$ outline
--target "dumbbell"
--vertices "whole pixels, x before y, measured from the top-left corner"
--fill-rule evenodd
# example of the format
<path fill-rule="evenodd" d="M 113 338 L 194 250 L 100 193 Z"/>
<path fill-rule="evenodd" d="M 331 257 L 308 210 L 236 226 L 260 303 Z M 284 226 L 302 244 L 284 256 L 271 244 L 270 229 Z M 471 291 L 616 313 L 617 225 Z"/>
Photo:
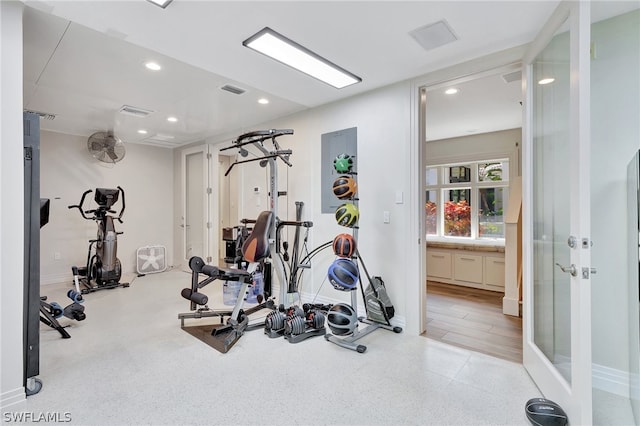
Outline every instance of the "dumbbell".
<path fill-rule="evenodd" d="M 67 297 L 73 301 L 74 302 L 79 303 L 83 303 L 84 300 L 81 293 L 71 289 L 67 293 Z"/>

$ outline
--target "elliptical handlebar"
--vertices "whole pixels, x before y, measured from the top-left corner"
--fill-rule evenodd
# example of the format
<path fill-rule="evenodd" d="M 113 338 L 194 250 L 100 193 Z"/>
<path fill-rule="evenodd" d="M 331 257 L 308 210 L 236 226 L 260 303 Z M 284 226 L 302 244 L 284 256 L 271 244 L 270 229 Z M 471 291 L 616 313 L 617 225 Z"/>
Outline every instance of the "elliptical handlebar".
<path fill-rule="evenodd" d="M 78 208 L 82 217 L 87 220 L 96 220 L 97 218 L 94 213 L 101 209 L 106 212 L 114 214 L 117 212 L 108 208 L 100 207 L 99 209 L 95 209 L 83 210 L 83 206 L 87 195 L 94 191 L 90 189 L 82 194 L 79 204 L 75 205 L 69 205 L 68 209 Z M 122 207 L 118 215 L 119 216 L 114 218 L 121 223 L 124 223 L 121 219 L 125 208 L 125 194 L 123 188 L 117 186 L 118 191 L 121 193 Z M 86 215 L 89 214 L 95 215 L 92 217 Z"/>
<path fill-rule="evenodd" d="M 90 214 L 96 211 L 94 210 L 89 210 L 85 212 L 82 208 L 83 205 L 86 197 L 89 193 L 94 192 L 90 189 L 89 189 L 82 194 L 80 202 L 78 205 L 72 205 L 68 206 L 68 210 L 69 209 L 77 208 L 84 219 L 90 220 L 94 219 L 86 216 L 85 213 L 89 213 Z"/>
<path fill-rule="evenodd" d="M 118 216 L 116 219 L 121 223 L 123 223 L 121 219 L 122 216 L 126 206 L 125 203 L 125 193 L 122 187 L 118 186 L 117 187 L 117 188 L 120 192 L 122 196 L 122 207 Z"/>

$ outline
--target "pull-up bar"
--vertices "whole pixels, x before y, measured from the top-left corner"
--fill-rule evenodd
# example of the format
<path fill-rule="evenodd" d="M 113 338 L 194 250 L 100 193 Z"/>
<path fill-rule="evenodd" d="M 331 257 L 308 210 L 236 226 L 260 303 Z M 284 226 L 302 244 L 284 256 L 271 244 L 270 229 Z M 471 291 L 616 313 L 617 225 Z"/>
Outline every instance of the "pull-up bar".
<path fill-rule="evenodd" d="M 251 159 L 236 161 L 229 166 L 224 175 L 227 176 L 235 165 L 242 164 L 250 162 L 266 160 L 270 158 L 279 158 L 287 165 L 290 167 L 293 165 L 288 161 L 288 156 L 292 154 L 292 150 L 280 150 L 267 155 L 260 157 Z M 260 166 L 266 165 L 266 161 L 265 164 Z"/>
<path fill-rule="evenodd" d="M 242 147 L 242 146 L 254 143 L 262 143 L 266 140 L 271 138 L 275 145 L 275 138 L 279 136 L 286 135 L 291 135 L 294 133 L 293 129 L 270 129 L 268 130 L 263 130 L 250 132 L 239 136 L 236 140 L 232 142 L 234 144 L 232 146 L 220 149 L 222 151 Z"/>
<path fill-rule="evenodd" d="M 242 155 L 247 156 L 247 151 L 242 147 L 246 145 L 253 144 L 263 155 L 260 157 L 244 160 L 236 161 L 230 165 L 225 174 L 226 177 L 235 165 L 247 163 L 256 161 L 260 161 L 260 165 L 264 167 L 271 161 L 275 161 L 276 158 L 280 158 L 285 164 L 291 167 L 292 165 L 289 161 L 289 157 L 293 152 L 290 150 L 281 150 L 276 138 L 283 135 L 291 135 L 294 133 L 293 129 L 270 129 L 264 130 L 254 131 L 240 135 L 237 139 L 233 141 L 231 146 L 220 149 L 222 151 L 233 149 L 239 149 Z M 267 139 L 271 139 L 275 150 L 271 151 L 265 148 L 264 143 Z"/>

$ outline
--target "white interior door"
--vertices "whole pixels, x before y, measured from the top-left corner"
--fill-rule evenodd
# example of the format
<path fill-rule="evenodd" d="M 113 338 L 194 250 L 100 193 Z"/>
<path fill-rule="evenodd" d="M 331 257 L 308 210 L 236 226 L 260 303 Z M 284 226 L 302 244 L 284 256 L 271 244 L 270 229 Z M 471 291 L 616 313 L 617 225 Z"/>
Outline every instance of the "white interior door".
<path fill-rule="evenodd" d="M 182 150 L 182 217 L 181 224 L 183 239 L 183 269 L 188 270 L 188 260 L 194 256 L 200 257 L 208 263 L 212 261 L 212 231 L 211 170 L 209 148 L 208 144 L 196 147 Z"/>
<path fill-rule="evenodd" d="M 592 424 L 591 372 L 590 187 L 589 167 L 590 163 L 589 93 L 590 77 L 589 61 L 590 25 L 589 4 L 581 2 L 562 2 L 534 41 L 524 59 L 525 115 L 524 123 L 525 143 L 523 179 L 525 186 L 524 284 L 523 329 L 524 333 L 523 352 L 524 365 L 544 395 L 560 404 L 567 413 L 572 424 Z"/>

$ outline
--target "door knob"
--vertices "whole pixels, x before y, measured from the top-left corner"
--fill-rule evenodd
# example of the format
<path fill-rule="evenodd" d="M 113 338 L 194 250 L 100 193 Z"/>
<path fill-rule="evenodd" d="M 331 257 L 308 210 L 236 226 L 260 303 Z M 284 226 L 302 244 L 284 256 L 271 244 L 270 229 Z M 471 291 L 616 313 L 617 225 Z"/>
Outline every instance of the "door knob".
<path fill-rule="evenodd" d="M 561 272 L 563 272 L 571 274 L 571 276 L 577 276 L 577 270 L 574 264 L 572 264 L 568 267 L 563 266 L 558 263 L 555 264 L 563 271 Z"/>

